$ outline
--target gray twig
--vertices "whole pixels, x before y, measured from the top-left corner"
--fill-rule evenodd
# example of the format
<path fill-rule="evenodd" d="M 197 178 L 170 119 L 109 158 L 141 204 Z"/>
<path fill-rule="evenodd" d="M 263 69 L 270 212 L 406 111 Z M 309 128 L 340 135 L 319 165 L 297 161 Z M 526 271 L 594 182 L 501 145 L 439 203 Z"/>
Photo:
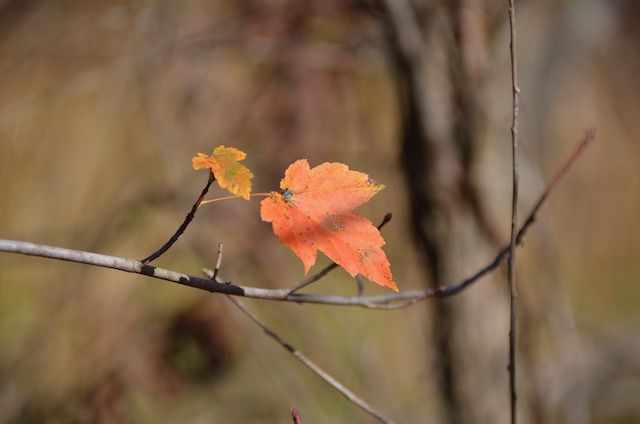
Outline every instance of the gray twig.
<path fill-rule="evenodd" d="M 279 344 L 297 359 L 305 366 L 317 375 L 334 389 L 343 395 L 347 400 L 361 408 L 364 411 L 374 417 L 380 422 L 390 424 L 394 422 L 392 421 L 365 401 L 358 396 L 314 362 L 299 351 L 270 328 L 256 316 L 247 310 L 239 300 L 228 296 L 228 298 L 238 309 L 263 330 L 263 332 Z M 292 412 L 293 416 L 295 421 L 296 414 Z"/>
<path fill-rule="evenodd" d="M 221 281 L 216 280 L 221 266 L 223 255 L 223 246 L 222 242 L 218 242 L 218 250 L 216 264 L 211 277 L 214 281 L 220 282 Z"/>
<path fill-rule="evenodd" d="M 510 51 L 512 86 L 512 119 L 511 134 L 512 156 L 512 203 L 511 224 L 510 253 L 508 259 L 508 279 L 510 298 L 509 358 L 508 364 L 511 420 L 511 424 L 517 424 L 517 388 L 516 384 L 517 360 L 516 348 L 517 322 L 517 297 L 515 267 L 516 267 L 517 221 L 519 181 L 519 167 L 517 154 L 518 136 L 519 91 L 517 75 L 516 29 L 514 0 L 508 0 L 508 9 L 510 33 Z"/>
<path fill-rule="evenodd" d="M 264 331 L 265 333 L 289 352 L 304 365 L 323 379 L 328 384 L 344 396 L 348 400 L 379 420 L 384 423 L 393 423 L 391 421 L 354 393 L 312 361 L 296 349 L 289 343 L 268 327 L 265 323 L 258 319 L 255 315 L 248 311 L 240 301 L 230 296 L 226 296 L 229 301 Z M 209 278 L 215 281 L 216 276 L 220 268 L 222 260 L 222 245 L 220 242 L 215 270 L 211 270 L 206 268 L 202 270 Z M 291 413 L 295 424 L 301 424 L 302 421 L 296 408 L 292 407 Z"/>

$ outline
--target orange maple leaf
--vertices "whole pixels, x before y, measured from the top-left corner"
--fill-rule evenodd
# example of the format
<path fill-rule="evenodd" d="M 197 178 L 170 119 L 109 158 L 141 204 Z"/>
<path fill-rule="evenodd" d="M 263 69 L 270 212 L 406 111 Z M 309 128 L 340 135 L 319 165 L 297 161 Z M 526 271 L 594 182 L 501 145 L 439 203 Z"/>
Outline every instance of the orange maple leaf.
<path fill-rule="evenodd" d="M 250 170 L 238 162 L 245 158 L 246 154 L 238 149 L 222 145 L 215 148 L 213 152 L 210 156 L 200 153 L 196 156 L 192 158 L 192 165 L 194 169 L 209 168 L 213 173 L 220 187 L 227 190 L 233 194 L 249 201 L 251 189 L 251 179 L 254 177 Z"/>
<path fill-rule="evenodd" d="M 273 192 L 261 202 L 261 217 L 263 221 L 271 222 L 274 232 L 284 245 L 290 247 L 303 263 L 306 274 L 315 262 L 318 249 L 353 276 L 361 274 L 377 284 L 398 290 L 391 273 L 389 262 L 381 247 L 386 243 L 377 228 L 366 218 L 353 212 L 355 208 L 366 202 L 385 187 L 372 181 L 366 174 L 350 170 L 346 165 L 339 163 L 325 163 L 311 169 L 306 160 L 298 160 L 287 169 L 280 185 L 281 193 Z"/>

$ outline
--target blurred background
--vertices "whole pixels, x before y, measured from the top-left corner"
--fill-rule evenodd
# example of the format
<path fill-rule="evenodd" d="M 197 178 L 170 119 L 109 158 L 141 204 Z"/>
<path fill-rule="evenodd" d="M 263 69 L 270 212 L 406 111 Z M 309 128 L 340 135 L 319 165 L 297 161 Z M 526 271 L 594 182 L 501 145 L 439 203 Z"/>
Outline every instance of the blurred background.
<path fill-rule="evenodd" d="M 395 279 L 402 290 L 454 283 L 490 260 L 509 237 L 511 203 L 511 91 L 506 0 L 338 1 L 124 1 L 2 0 L 0 4 L 0 236 L 139 259 L 157 248 L 174 232 L 207 180 L 206 173 L 191 170 L 190 157 L 225 143 L 249 153 L 246 163 L 255 173 L 254 192 L 276 189 L 286 167 L 297 158 L 308 158 L 312 166 L 327 161 L 344 162 L 388 187 L 358 211 L 378 223 L 388 211 L 395 217 L 383 231 Z M 597 141 L 578 162 L 544 208 L 518 254 L 520 418 L 523 422 L 640 423 L 640 228 L 640 119 L 640 3 L 634 0 L 522 0 L 517 2 L 521 121 L 521 218 L 588 127 L 597 127 Z M 289 407 L 296 405 L 305 423 L 374 421 L 318 379 L 219 296 L 126 273 L 31 257 L 0 254 L 0 423 L 104 423 L 257 423 L 290 422 Z M 373 405 L 398 422 L 469 423 L 506 422 L 509 413 L 507 364 L 508 298 L 504 267 L 452 300 L 424 302 L 403 310 L 387 311 L 247 301 L 246 305 L 281 335 Z M 259 287 L 287 287 L 304 278 L 302 265 L 259 218 L 259 203 L 232 200 L 203 207 L 186 233 L 156 265 L 195 275 L 214 264 L 218 241 L 225 244 L 222 278 Z M 353 295 L 357 285 L 339 268 L 307 291 Z M 366 294 L 383 293 L 384 289 L 367 282 Z M 314 271 L 329 262 L 322 255 Z M 226 195 L 217 187 L 208 197 Z"/>

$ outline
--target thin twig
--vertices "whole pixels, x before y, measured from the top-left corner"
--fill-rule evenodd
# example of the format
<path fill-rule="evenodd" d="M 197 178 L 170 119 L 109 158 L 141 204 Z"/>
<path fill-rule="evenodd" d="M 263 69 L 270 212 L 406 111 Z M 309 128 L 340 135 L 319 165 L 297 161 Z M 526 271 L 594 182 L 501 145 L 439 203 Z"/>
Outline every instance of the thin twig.
<path fill-rule="evenodd" d="M 357 274 L 355 277 L 355 278 L 357 285 L 357 294 L 358 296 L 362 296 L 364 292 L 364 283 L 363 278 L 361 274 Z"/>
<path fill-rule="evenodd" d="M 0 251 L 74 262 L 134 273 L 199 289 L 210 292 L 258 299 L 302 303 L 310 303 L 340 306 L 356 306 L 374 309 L 396 309 L 405 307 L 431 297 L 447 297 L 457 294 L 496 267 L 506 256 L 506 252 L 502 252 L 493 260 L 491 264 L 460 284 L 436 290 L 427 289 L 421 290 L 412 290 L 380 295 L 364 296 L 347 296 L 304 294 L 296 293 L 290 296 L 287 289 L 267 289 L 247 286 L 231 283 L 223 283 L 209 279 L 205 279 L 150 265 L 143 264 L 137 260 L 57 247 L 12 240 L 0 239 Z"/>
<path fill-rule="evenodd" d="M 508 263 L 508 279 L 510 298 L 510 319 L 509 342 L 509 361 L 508 365 L 511 419 L 511 424 L 517 424 L 517 388 L 516 384 L 517 362 L 516 347 L 517 325 L 517 297 L 515 268 L 516 262 L 517 216 L 519 183 L 519 166 L 517 154 L 518 140 L 519 86 L 518 88 L 517 71 L 516 29 L 514 0 L 508 0 L 508 9 L 510 33 L 510 47 L 512 90 L 512 120 L 511 133 L 512 155 L 512 200 L 511 233 Z"/>
<path fill-rule="evenodd" d="M 331 271 L 339 267 L 336 263 L 331 263 L 325 267 L 317 273 L 301 281 L 297 285 L 290 289 L 287 293 L 290 296 L 294 294 L 298 291 L 307 286 L 321 279 Z"/>
<path fill-rule="evenodd" d="M 335 263 L 331 263 L 325 267 L 317 273 L 300 282 L 290 289 L 287 295 L 291 295 L 305 287 L 321 279 L 331 271 L 340 266 Z M 384 217 L 380 224 L 377 227 L 380 231 L 387 223 L 391 221 L 392 217 L 392 213 L 387 213 Z"/>
<path fill-rule="evenodd" d="M 502 248 L 491 261 L 472 275 L 453 285 L 443 286 L 436 289 L 409 290 L 396 293 L 366 296 L 343 296 L 304 294 L 296 293 L 289 295 L 289 289 L 265 289 L 230 283 L 223 283 L 153 266 L 131 259 L 20 241 L 0 239 L 0 251 L 74 262 L 119 270 L 143 275 L 211 292 L 266 300 L 321 304 L 340 306 L 355 306 L 374 309 L 398 309 L 407 307 L 429 298 L 445 298 L 457 295 L 494 270 L 506 259 L 511 248 L 510 244 Z M 518 232 L 516 238 L 518 245 L 522 242 L 527 231 L 535 221 L 537 214 L 561 179 L 578 158 L 595 136 L 595 130 L 589 129 L 580 143 L 546 187 Z"/>
<path fill-rule="evenodd" d="M 214 173 L 209 172 L 208 180 L 204 188 L 189 212 L 186 216 L 183 222 L 173 235 L 171 236 L 169 240 L 156 251 L 147 257 L 139 261 L 144 264 L 148 264 L 159 257 L 171 248 L 171 247 L 184 232 L 193 219 L 198 209 L 209 189 L 211 185 L 215 180 Z"/>
<path fill-rule="evenodd" d="M 253 314 L 247 310 L 239 300 L 228 296 L 229 301 L 234 304 L 237 308 L 262 329 L 264 333 L 270 337 L 290 353 L 304 365 L 317 375 L 333 388 L 343 395 L 346 399 L 359 407 L 363 410 L 383 423 L 392 423 L 392 421 L 362 399 L 324 370 L 318 365 L 295 348 L 288 342 L 270 328 Z"/>
<path fill-rule="evenodd" d="M 303 424 L 302 419 L 299 413 L 299 412 L 295 406 L 292 406 L 291 408 L 291 412 L 293 423 L 294 424 Z"/>
<path fill-rule="evenodd" d="M 263 330 L 266 334 L 283 347 L 304 365 L 319 376 L 334 389 L 343 395 L 346 399 L 376 418 L 381 422 L 386 423 L 391 423 L 391 421 L 354 393 L 312 361 L 296 349 L 263 322 L 245 308 L 242 302 L 229 296 L 226 296 L 229 301 Z M 222 243 L 220 243 L 216 262 L 216 266 L 214 270 L 204 268 L 202 271 L 206 276 L 215 281 L 222 263 L 223 255 Z M 294 406 L 291 411 L 294 422 L 301 424 L 302 422 L 297 410 Z"/>
<path fill-rule="evenodd" d="M 218 242 L 218 250 L 216 264 L 212 274 L 211 279 L 218 282 L 217 277 L 221 266 L 223 255 L 223 246 L 222 242 Z"/>
<path fill-rule="evenodd" d="M 567 172 L 568 172 L 575 162 L 595 138 L 596 132 L 595 128 L 589 128 L 570 156 L 565 161 L 560 169 L 556 172 L 539 197 L 533 209 L 534 213 L 530 213 L 522 227 L 527 226 L 532 224 L 536 217 L 536 213 L 542 206 L 546 202 L 547 198 Z M 517 242 L 520 243 L 521 236 L 519 233 Z"/>

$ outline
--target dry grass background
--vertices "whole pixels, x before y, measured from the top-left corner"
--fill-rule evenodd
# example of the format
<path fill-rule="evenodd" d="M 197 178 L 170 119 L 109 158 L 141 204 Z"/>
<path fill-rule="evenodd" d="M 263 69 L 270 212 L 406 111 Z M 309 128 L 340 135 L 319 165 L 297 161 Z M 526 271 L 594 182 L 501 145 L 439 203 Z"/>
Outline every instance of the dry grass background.
<path fill-rule="evenodd" d="M 380 29 L 356 7 L 333 2 L 310 4 L 298 2 L 0 1 L 0 236 L 140 259 L 162 243 L 180 223 L 207 177 L 190 169 L 190 156 L 225 143 L 248 152 L 247 164 L 255 171 L 254 191 L 273 190 L 289 162 L 304 156 L 314 163 L 342 161 L 386 184 L 388 188 L 360 210 L 375 222 L 391 211 L 395 219 L 383 230 L 392 267 L 401 289 L 422 287 L 422 272 L 409 234 L 407 196 L 399 160 L 397 101 L 388 59 L 383 52 Z M 532 305 L 522 344 L 523 355 L 535 354 L 535 366 L 520 377 L 525 394 L 543 386 L 542 404 L 565 422 L 639 422 L 640 407 L 634 394 L 639 392 L 640 216 L 640 83 L 639 8 L 633 0 L 618 1 L 519 1 L 522 108 L 523 200 L 525 210 L 587 126 L 598 127 L 597 141 L 555 193 L 519 256 L 521 302 Z M 287 422 L 290 404 L 297 406 L 306 422 L 368 422 L 368 418 L 309 373 L 218 297 L 136 276 L 66 263 L 2 254 L 0 258 L 0 422 Z M 439 360 L 429 346 L 430 308 L 418 307 L 393 312 L 252 302 L 248 305 L 289 340 L 373 404 L 401 422 L 439 422 L 442 418 L 432 371 Z M 192 274 L 214 262 L 218 241 L 225 243 L 224 278 L 258 286 L 283 287 L 303 278 L 302 266 L 273 236 L 268 225 L 259 221 L 258 202 L 231 201 L 203 208 L 183 238 L 157 264 Z M 509 151 L 510 95 L 504 4 L 488 0 L 482 3 L 490 32 L 482 87 L 487 129 L 475 169 L 487 205 L 506 238 L 510 210 Z M 463 332 L 472 343 L 496 346 L 495 364 L 480 364 L 472 358 L 464 366 L 487 371 L 482 384 L 465 387 L 470 399 L 484 393 L 475 421 L 483 422 L 482 408 L 507 411 L 506 307 L 474 306 L 473 297 L 482 290 L 501 297 L 504 270 L 461 296 L 476 320 L 489 320 L 489 329 L 471 326 Z M 456 272 L 462 277 L 492 256 L 490 250 L 476 250 L 471 237 L 470 244 L 457 249 L 467 259 Z M 311 290 L 351 294 L 356 287 L 339 269 Z M 442 62 L 444 53 L 434 48 L 433 62 Z M 370 284 L 366 292 L 382 291 Z"/>

